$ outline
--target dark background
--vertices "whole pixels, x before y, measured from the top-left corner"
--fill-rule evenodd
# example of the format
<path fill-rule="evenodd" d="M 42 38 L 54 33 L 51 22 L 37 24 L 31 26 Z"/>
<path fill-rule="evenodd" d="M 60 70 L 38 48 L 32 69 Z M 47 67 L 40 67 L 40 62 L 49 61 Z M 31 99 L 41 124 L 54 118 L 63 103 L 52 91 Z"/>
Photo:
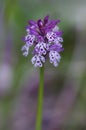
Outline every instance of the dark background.
<path fill-rule="evenodd" d="M 86 130 L 86 0 L 0 0 L 0 130 L 35 130 L 35 124 L 37 105 L 37 95 L 39 80 L 39 69 L 33 67 L 30 60 L 32 56 L 30 55 L 26 58 L 22 56 L 21 48 L 24 44 L 22 41 L 22 36 L 26 35 L 25 28 L 29 19 L 36 20 L 43 17 L 48 14 L 49 14 L 52 19 L 61 19 L 61 23 L 59 24 L 60 30 L 63 30 L 63 39 L 64 37 L 63 47 L 66 49 L 61 54 L 62 58 L 60 63 L 57 68 L 53 67 L 48 60 L 45 66 L 45 82 L 44 93 L 43 116 L 43 130 Z"/>

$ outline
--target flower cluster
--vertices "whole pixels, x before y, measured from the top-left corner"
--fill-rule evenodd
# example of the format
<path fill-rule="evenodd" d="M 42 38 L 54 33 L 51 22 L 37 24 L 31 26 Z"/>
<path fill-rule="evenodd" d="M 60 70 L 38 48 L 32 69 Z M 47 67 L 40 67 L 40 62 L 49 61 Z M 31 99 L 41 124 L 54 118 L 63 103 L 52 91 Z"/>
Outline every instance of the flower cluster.
<path fill-rule="evenodd" d="M 36 67 L 42 67 L 46 60 L 46 56 L 48 55 L 50 60 L 50 64 L 51 62 L 55 67 L 58 66 L 58 62 L 59 63 L 61 58 L 60 53 L 62 50 L 63 52 L 63 48 L 61 43 L 63 42 L 62 33 L 62 31 L 59 31 L 59 29 L 57 25 L 60 21 L 61 20 L 49 20 L 49 16 L 47 16 L 42 20 L 40 19 L 36 22 L 32 20 L 31 19 L 28 23 L 28 26 L 26 28 L 27 34 L 24 38 L 25 45 L 23 46 L 21 50 L 23 51 L 23 55 L 26 56 L 28 56 L 30 47 L 34 46 L 33 47 L 33 56 L 31 60 L 32 64 Z"/>

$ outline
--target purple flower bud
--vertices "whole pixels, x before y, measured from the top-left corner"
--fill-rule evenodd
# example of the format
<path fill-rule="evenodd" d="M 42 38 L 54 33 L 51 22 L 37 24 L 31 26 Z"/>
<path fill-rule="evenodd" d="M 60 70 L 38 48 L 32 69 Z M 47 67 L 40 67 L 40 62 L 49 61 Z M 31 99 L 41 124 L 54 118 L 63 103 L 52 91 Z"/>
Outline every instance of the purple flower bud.
<path fill-rule="evenodd" d="M 27 27 L 26 26 L 26 31 L 27 33 L 25 37 L 24 38 L 25 45 L 23 46 L 21 50 L 23 51 L 23 55 L 26 56 L 28 56 L 30 47 L 33 46 L 33 56 L 31 60 L 32 64 L 36 67 L 42 67 L 45 62 L 46 56 L 49 55 L 50 63 L 51 63 L 56 67 L 60 61 L 61 57 L 59 53 L 64 50 L 61 43 L 63 42 L 62 33 L 62 31 L 59 31 L 59 27 L 56 25 L 61 21 L 59 20 L 49 20 L 49 16 L 45 16 L 43 20 L 40 19 L 36 22 L 32 20 L 29 21 L 28 23 L 29 23 Z"/>
<path fill-rule="evenodd" d="M 42 20 L 40 18 L 37 22 L 39 29 L 42 28 L 43 24 Z"/>
<path fill-rule="evenodd" d="M 48 23 L 49 17 L 48 15 L 44 17 L 44 25 Z"/>

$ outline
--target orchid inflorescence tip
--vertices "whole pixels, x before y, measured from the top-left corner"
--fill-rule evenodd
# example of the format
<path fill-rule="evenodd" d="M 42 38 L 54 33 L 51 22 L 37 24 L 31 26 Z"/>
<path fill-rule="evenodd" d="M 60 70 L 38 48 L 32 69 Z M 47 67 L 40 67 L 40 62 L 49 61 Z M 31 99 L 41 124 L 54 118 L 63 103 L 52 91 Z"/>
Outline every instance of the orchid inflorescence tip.
<path fill-rule="evenodd" d="M 31 60 L 32 64 L 36 67 L 42 67 L 45 62 L 47 58 L 47 54 L 49 57 L 50 63 L 52 63 L 55 67 L 58 66 L 58 62 L 59 63 L 61 58 L 60 53 L 60 52 L 64 50 L 64 48 L 62 46 L 63 39 L 62 36 L 62 31 L 59 30 L 58 23 L 61 21 L 59 20 L 51 20 L 50 21 L 49 16 L 45 16 L 43 20 L 40 19 L 37 21 L 30 20 L 28 23 L 27 28 L 26 26 L 26 31 L 27 33 L 23 40 L 24 40 L 25 44 L 22 48 L 23 54 L 25 57 L 28 56 L 30 48 L 33 47 L 33 53 L 32 51 L 33 56 Z"/>

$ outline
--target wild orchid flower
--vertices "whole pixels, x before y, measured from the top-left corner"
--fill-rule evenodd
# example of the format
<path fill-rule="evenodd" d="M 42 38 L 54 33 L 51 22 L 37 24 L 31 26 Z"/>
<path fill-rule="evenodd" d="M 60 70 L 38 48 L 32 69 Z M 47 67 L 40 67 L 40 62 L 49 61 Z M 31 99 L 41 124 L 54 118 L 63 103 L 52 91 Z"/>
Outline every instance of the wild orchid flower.
<path fill-rule="evenodd" d="M 62 33 L 62 31 L 59 31 L 58 24 L 61 21 L 59 20 L 49 20 L 49 16 L 46 16 L 43 20 L 39 19 L 37 22 L 32 20 L 29 21 L 27 26 L 26 29 L 27 34 L 26 35 L 24 38 L 25 45 L 22 48 L 23 54 L 24 56 L 28 56 L 30 48 L 33 47 L 33 56 L 31 60 L 32 64 L 36 67 L 42 67 L 46 60 L 46 56 L 48 55 L 49 57 L 50 63 L 52 63 L 55 67 L 58 66 L 58 62 L 59 63 L 61 58 L 60 53 L 62 50 L 63 52 L 63 48 L 61 43 L 63 42 Z"/>

